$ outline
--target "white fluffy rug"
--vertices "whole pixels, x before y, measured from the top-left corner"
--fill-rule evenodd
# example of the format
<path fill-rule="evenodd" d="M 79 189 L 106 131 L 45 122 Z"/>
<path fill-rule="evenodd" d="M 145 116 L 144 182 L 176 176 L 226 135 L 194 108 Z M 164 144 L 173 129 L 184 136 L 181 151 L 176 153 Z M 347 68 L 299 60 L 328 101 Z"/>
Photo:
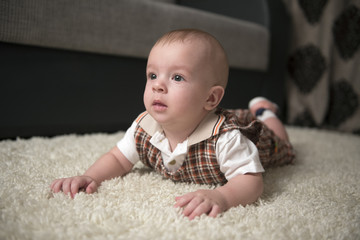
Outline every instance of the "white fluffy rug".
<path fill-rule="evenodd" d="M 258 202 L 245 208 L 240 206 L 232 209 L 215 219 L 204 216 L 191 221 L 181 215 L 180 211 L 173 208 L 175 196 L 207 186 L 183 184 L 175 184 L 169 180 L 165 180 L 140 164 L 136 165 L 136 169 L 125 177 L 104 182 L 97 193 L 90 195 L 80 193 L 73 200 L 61 193 L 52 194 L 49 189 L 50 182 L 55 178 L 82 174 L 90 164 L 111 147 L 122 137 L 122 132 L 115 134 L 98 134 L 82 136 L 69 135 L 52 138 L 33 138 L 28 140 L 4 141 L 0 142 L 0 212 L 0 239 L 360 239 L 360 137 L 332 132 L 288 127 L 289 133 L 297 153 L 297 161 L 295 165 L 268 170 L 264 176 L 265 192 Z"/>

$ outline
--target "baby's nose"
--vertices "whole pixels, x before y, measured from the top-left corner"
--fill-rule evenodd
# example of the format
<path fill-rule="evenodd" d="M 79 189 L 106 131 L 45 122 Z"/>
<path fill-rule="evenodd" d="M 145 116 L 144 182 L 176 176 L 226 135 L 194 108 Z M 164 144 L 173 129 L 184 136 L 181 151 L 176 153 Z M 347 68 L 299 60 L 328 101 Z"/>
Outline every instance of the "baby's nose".
<path fill-rule="evenodd" d="M 155 83 L 153 85 L 153 91 L 160 92 L 164 92 L 166 91 L 166 87 L 162 80 L 158 79 L 157 79 Z"/>

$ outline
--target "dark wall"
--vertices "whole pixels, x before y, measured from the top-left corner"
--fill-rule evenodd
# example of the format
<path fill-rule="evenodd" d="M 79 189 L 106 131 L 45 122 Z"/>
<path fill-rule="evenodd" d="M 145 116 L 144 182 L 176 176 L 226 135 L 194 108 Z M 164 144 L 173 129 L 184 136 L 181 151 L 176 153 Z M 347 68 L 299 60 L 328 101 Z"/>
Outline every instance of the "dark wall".
<path fill-rule="evenodd" d="M 0 107 L 1 111 L 0 126 L 0 138 L 19 136 L 46 135 L 52 135 L 75 132 L 80 133 L 99 131 L 115 131 L 119 129 L 126 129 L 129 123 L 129 118 L 135 118 L 139 112 L 143 111 L 142 94 L 145 82 L 145 72 L 146 60 L 142 59 L 115 57 L 110 56 L 50 49 L 12 44 L 0 43 L 0 63 L 1 67 L 0 96 Z"/>

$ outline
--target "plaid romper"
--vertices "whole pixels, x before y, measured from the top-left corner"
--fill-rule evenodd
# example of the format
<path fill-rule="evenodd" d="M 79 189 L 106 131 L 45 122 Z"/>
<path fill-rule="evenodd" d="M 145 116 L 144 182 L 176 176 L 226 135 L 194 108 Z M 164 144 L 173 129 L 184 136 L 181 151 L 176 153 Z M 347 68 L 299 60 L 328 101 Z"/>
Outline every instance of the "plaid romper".
<path fill-rule="evenodd" d="M 136 147 L 140 160 L 147 166 L 153 169 L 164 177 L 174 181 L 189 182 L 200 184 L 225 184 L 227 181 L 224 174 L 220 171 L 220 167 L 216 157 L 216 142 L 221 134 L 231 130 L 238 129 L 244 135 L 257 145 L 259 152 L 260 160 L 264 168 L 283 165 L 292 162 L 294 158 L 293 150 L 290 144 L 280 139 L 269 129 L 261 122 L 255 119 L 248 110 L 230 110 L 228 111 L 218 108 L 215 113 L 217 118 L 213 130 L 213 134 L 202 141 L 189 145 L 189 149 L 183 164 L 176 172 L 172 172 L 166 169 L 164 165 L 160 150 L 153 146 L 150 142 L 151 136 L 147 132 L 154 132 L 154 126 L 147 127 L 147 131 L 141 126 L 141 122 L 146 122 L 143 119 L 149 116 L 146 112 L 140 115 L 137 120 L 138 124 L 135 131 L 135 139 Z"/>

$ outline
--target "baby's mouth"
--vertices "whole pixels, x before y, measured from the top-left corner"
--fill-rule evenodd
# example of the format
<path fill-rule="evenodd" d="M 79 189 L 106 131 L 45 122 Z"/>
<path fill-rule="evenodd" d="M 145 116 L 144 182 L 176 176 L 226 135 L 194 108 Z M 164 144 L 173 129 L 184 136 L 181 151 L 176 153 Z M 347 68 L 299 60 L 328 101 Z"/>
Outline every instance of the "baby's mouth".
<path fill-rule="evenodd" d="M 168 107 L 166 106 L 168 105 L 166 105 L 160 101 L 157 100 L 153 102 L 153 107 L 154 107 L 158 110 L 162 110 Z"/>

